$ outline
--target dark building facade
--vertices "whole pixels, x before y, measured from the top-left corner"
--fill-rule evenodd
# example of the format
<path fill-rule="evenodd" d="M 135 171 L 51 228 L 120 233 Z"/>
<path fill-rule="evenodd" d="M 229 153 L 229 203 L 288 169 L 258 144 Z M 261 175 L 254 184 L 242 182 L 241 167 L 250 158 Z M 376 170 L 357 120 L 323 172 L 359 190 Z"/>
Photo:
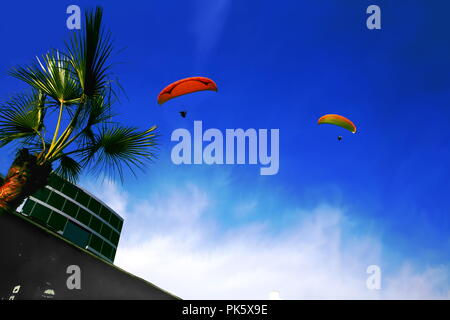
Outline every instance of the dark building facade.
<path fill-rule="evenodd" d="M 50 230 L 19 214 L 6 212 L 0 214 L 0 300 L 47 299 L 83 299 L 93 300 L 102 299 L 125 300 L 129 299 L 150 300 L 178 300 L 179 298 L 144 280 L 124 271 L 87 250 L 83 249 Z M 73 267 L 79 268 L 79 288 L 70 287 Z"/>
<path fill-rule="evenodd" d="M 123 219 L 115 212 L 100 200 L 85 190 L 65 180 L 54 174 L 52 174 L 46 187 L 40 190 L 28 198 L 19 210 L 20 213 L 29 217 L 44 227 L 49 229 L 59 234 L 76 245 L 89 251 L 107 261 L 113 263 L 123 224 Z"/>
<path fill-rule="evenodd" d="M 105 204 L 85 190 L 52 174 L 48 185 L 27 199 L 17 212 L 0 212 L 0 300 L 33 299 L 129 299 L 174 300 L 180 299 L 168 292 L 113 265 L 113 263 L 123 224 L 123 219 Z M 79 270 L 79 289 L 69 286 L 74 268 Z M 4 180 L 0 174 L 0 183 Z"/>

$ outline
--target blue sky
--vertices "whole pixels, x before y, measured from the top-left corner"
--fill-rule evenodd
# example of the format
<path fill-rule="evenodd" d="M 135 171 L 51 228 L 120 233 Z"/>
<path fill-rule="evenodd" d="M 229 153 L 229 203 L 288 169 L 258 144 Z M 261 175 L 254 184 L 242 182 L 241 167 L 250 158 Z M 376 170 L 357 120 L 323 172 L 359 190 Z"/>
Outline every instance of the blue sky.
<path fill-rule="evenodd" d="M 258 235 L 277 244 L 275 253 L 284 252 L 283 241 L 295 249 L 291 232 L 304 230 L 310 219 L 327 228 L 321 212 L 331 219 L 342 243 L 340 259 L 346 259 L 360 240 L 370 237 L 358 263 L 351 263 L 357 271 L 337 268 L 347 274 L 343 286 L 351 279 L 364 279 L 367 265 L 380 264 L 384 273 L 396 280 L 402 277 L 405 264 L 412 268 L 413 279 L 430 276 L 429 269 L 439 269 L 436 286 L 428 290 L 419 285 L 414 287 L 426 297 L 449 291 L 450 219 L 447 197 L 450 190 L 450 107 L 450 42 L 446 23 L 449 4 L 439 1 L 410 1 L 403 3 L 388 1 L 298 1 L 166 0 L 133 2 L 129 5 L 108 1 L 96 1 L 105 8 L 105 24 L 115 38 L 114 71 L 127 95 L 116 107 L 118 121 L 143 128 L 157 124 L 162 135 L 160 156 L 139 179 L 127 178 L 123 185 L 112 184 L 106 189 L 89 175 L 83 176 L 81 183 L 102 194 L 115 204 L 129 222 L 121 241 L 124 254 L 118 258 L 126 268 L 134 268 L 125 262 L 137 250 L 136 237 L 154 249 L 154 235 L 169 236 L 168 241 L 184 239 L 169 226 L 179 223 L 181 228 L 187 221 L 156 214 L 160 210 L 186 210 L 185 219 L 199 222 L 191 228 L 212 228 L 216 232 L 200 235 L 209 241 L 189 248 L 193 253 L 229 252 L 230 234 Z M 171 132 L 178 128 L 192 129 L 194 120 L 202 120 L 204 128 L 251 128 L 280 129 L 280 170 L 276 176 L 259 176 L 259 165 L 175 166 L 170 160 Z M 25 88 L 19 81 L 8 76 L 5 72 L 14 65 L 26 63 L 51 48 L 61 48 L 71 32 L 65 27 L 67 5 L 78 4 L 83 10 L 92 6 L 92 1 L 55 1 L 3 3 L 0 26 L 4 48 L 0 52 L 0 98 L 3 102 L 9 95 Z M 210 76 L 218 85 L 219 93 L 204 92 L 175 99 L 161 107 L 156 104 L 156 96 L 165 85 L 180 78 L 196 75 Z M 148 272 L 150 267 L 167 268 L 165 264 L 154 266 L 150 262 L 134 272 L 189 297 L 202 297 L 201 292 L 192 292 L 169 281 L 170 276 Z M 317 118 L 326 113 L 339 113 L 352 119 L 359 129 L 355 135 L 333 126 L 317 126 Z M 382 14 L 382 30 L 366 29 L 366 7 L 372 4 L 380 5 Z M 0 159 L 0 169 L 5 172 L 13 157 L 7 149 Z M 308 290 L 300 292 L 285 287 L 286 298 L 308 297 Z M 165 204 L 170 198 L 181 202 L 179 207 L 151 204 L 151 199 Z M 363 291 L 355 290 L 349 297 L 365 297 Z M 311 244 L 317 237 L 299 239 L 300 243 Z M 273 280 L 273 287 L 284 287 L 286 282 Z M 259 292 L 246 292 L 245 297 L 259 297 Z M 184 120 L 177 113 L 184 109 L 189 111 Z M 167 219 L 167 224 L 153 221 L 156 217 Z M 248 252 L 265 249 L 255 244 Z M 383 297 L 401 296 L 400 289 L 391 294 Z M 165 263 L 179 263 L 173 255 Z M 142 214 L 142 210 L 154 211 L 155 216 Z M 264 231 L 255 231 L 254 227 L 262 225 Z M 135 204 L 140 202 L 148 205 L 140 208 Z M 319 293 L 310 296 L 329 297 Z M 343 135 L 341 143 L 335 138 Z M 103 190 L 111 190 L 109 197 Z"/>

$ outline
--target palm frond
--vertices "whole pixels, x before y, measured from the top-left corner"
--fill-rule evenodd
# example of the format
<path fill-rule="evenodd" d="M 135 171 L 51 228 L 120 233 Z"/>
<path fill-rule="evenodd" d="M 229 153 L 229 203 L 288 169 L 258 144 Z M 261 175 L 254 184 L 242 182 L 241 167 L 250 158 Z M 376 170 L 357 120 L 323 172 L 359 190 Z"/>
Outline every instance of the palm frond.
<path fill-rule="evenodd" d="M 71 70 L 71 65 L 68 58 L 56 51 L 52 51 L 44 55 L 41 59 L 37 58 L 37 62 L 29 66 L 22 67 L 20 66 L 13 68 L 9 73 L 13 76 L 23 81 L 52 98 L 59 104 L 71 103 L 79 101 L 81 93 L 81 89 Z"/>
<path fill-rule="evenodd" d="M 110 84 L 108 73 L 110 66 L 106 63 L 112 51 L 112 46 L 110 34 L 103 31 L 101 27 L 103 12 L 101 8 L 97 7 L 95 12 L 87 12 L 85 18 L 85 23 L 84 32 L 76 33 L 72 39 L 67 45 L 71 64 L 78 78 L 84 94 L 89 97 L 101 94 Z"/>
<path fill-rule="evenodd" d="M 42 128 L 43 124 L 43 120 L 45 113 L 45 100 L 40 93 L 34 91 L 30 94 L 22 94 L 14 97 L 4 105 L 0 107 L 0 146 L 3 146 L 16 139 L 29 138 L 34 138 Z"/>
<path fill-rule="evenodd" d="M 20 145 L 19 149 L 25 148 L 29 150 L 31 154 L 39 154 L 43 152 L 43 145 L 45 145 L 45 149 L 48 150 L 50 143 L 49 141 L 44 141 L 44 142 L 39 138 L 35 136 L 33 137 L 27 137 L 23 139 L 20 140 Z"/>
<path fill-rule="evenodd" d="M 82 167 L 79 162 L 65 154 L 62 154 L 60 158 L 59 159 L 59 165 L 56 169 L 55 171 L 58 175 L 67 180 L 75 184 L 80 174 Z"/>
<path fill-rule="evenodd" d="M 143 167 L 146 161 L 151 160 L 155 157 L 155 150 L 157 146 L 157 142 L 156 125 L 145 131 L 139 131 L 135 128 L 129 127 L 123 127 L 116 125 L 112 127 L 103 127 L 99 134 L 95 135 L 95 139 L 86 150 L 84 154 L 82 163 L 87 165 L 92 164 L 93 169 L 98 169 L 105 172 L 111 176 L 118 174 L 123 182 L 123 166 L 128 167 L 134 175 L 134 169 Z"/>
<path fill-rule="evenodd" d="M 94 137 L 93 130 L 93 126 L 100 124 L 107 125 L 112 123 L 111 119 L 112 117 L 110 97 L 106 97 L 100 95 L 85 99 L 82 105 L 78 106 L 78 109 L 74 112 L 67 110 L 72 119 L 68 126 L 58 141 L 53 149 L 53 153 L 51 156 L 47 156 L 49 159 L 58 158 L 60 153 L 69 146 L 73 144 L 74 142 L 81 146 L 79 149 L 85 149 L 86 142 L 91 145 Z"/>
<path fill-rule="evenodd" d="M 76 127 L 81 129 L 79 130 L 85 130 L 99 124 L 104 124 L 113 122 L 111 120 L 114 114 L 112 112 L 112 106 L 111 95 L 101 94 L 86 99 L 82 112 L 79 116 L 79 120 Z"/>

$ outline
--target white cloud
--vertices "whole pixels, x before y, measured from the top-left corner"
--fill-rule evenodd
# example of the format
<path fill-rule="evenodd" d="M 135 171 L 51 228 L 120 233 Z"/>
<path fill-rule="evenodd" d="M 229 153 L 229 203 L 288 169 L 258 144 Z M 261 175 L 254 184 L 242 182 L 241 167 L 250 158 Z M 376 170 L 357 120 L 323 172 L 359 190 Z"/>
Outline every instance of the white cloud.
<path fill-rule="evenodd" d="M 254 212 L 258 205 L 258 202 L 256 199 L 242 201 L 238 203 L 237 204 L 234 209 L 234 215 L 237 217 L 245 217 L 253 212 Z"/>
<path fill-rule="evenodd" d="M 309 212 L 298 210 L 299 220 L 280 232 L 274 232 L 268 222 L 253 223 L 245 226 L 223 228 L 214 214 L 214 200 L 211 192 L 207 192 L 192 184 L 184 185 L 178 183 L 178 188 L 168 192 L 156 192 L 146 200 L 133 199 L 123 191 L 114 186 L 110 186 L 116 195 L 108 197 L 108 188 L 103 188 L 105 202 L 114 201 L 111 205 L 125 211 L 118 211 L 127 217 L 115 262 L 118 266 L 147 280 L 185 299 L 267 299 L 272 291 L 278 291 L 283 299 L 356 299 L 391 298 L 415 299 L 448 298 L 449 275 L 447 266 L 431 267 L 421 272 L 406 264 L 399 271 L 382 278 L 382 290 L 372 291 L 366 288 L 366 266 L 380 263 L 383 272 L 383 264 L 381 260 L 382 244 L 375 236 L 353 236 L 346 226 L 355 224 L 339 209 L 321 206 Z"/>
<path fill-rule="evenodd" d="M 392 299 L 398 298 L 405 299 L 431 299 L 435 298 L 440 299 L 450 299 L 448 293 L 450 274 L 448 267 L 443 265 L 430 267 L 421 273 L 417 273 L 409 263 L 405 263 L 397 274 L 387 279 L 386 284 L 386 290 L 385 299 Z"/>

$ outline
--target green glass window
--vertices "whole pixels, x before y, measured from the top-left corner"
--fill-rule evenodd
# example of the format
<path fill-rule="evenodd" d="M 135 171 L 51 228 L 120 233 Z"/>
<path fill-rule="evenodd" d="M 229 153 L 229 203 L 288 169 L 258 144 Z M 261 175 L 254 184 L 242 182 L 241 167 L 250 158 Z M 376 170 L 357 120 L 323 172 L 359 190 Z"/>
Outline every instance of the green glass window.
<path fill-rule="evenodd" d="M 93 248 L 95 250 L 99 252 L 101 252 L 102 247 L 103 243 L 103 240 L 102 240 L 97 236 L 93 234 L 91 234 L 91 237 L 89 242 L 89 246 Z"/>
<path fill-rule="evenodd" d="M 110 210 L 103 206 L 102 205 L 100 212 L 100 217 L 103 219 L 107 222 L 109 222 L 111 214 Z"/>
<path fill-rule="evenodd" d="M 67 214 L 74 218 L 76 218 L 79 208 L 79 206 L 75 204 L 75 203 L 71 201 L 66 199 L 66 201 L 62 211 Z"/>
<path fill-rule="evenodd" d="M 64 180 L 59 177 L 55 174 L 51 174 L 49 180 L 49 185 L 55 189 L 61 191 L 64 183 Z"/>
<path fill-rule="evenodd" d="M 119 241 L 120 236 L 119 235 L 117 232 L 113 231 L 112 230 L 111 237 L 111 242 L 115 245 L 117 246 Z"/>
<path fill-rule="evenodd" d="M 52 210 L 38 203 L 36 203 L 33 210 L 31 214 L 32 217 L 40 221 L 45 223 L 48 219 L 50 215 Z"/>
<path fill-rule="evenodd" d="M 43 201 L 46 202 L 50 193 L 50 190 L 46 188 L 42 188 L 37 191 L 37 192 L 32 195 L 33 197 Z"/>
<path fill-rule="evenodd" d="M 29 199 L 27 199 L 22 209 L 22 212 L 28 215 L 30 214 L 34 206 L 35 202 Z"/>
<path fill-rule="evenodd" d="M 94 213 L 99 214 L 101 206 L 101 204 L 97 201 L 94 199 L 92 197 L 89 203 L 89 209 L 94 212 Z"/>
<path fill-rule="evenodd" d="M 102 222 L 97 218 L 93 216 L 92 215 L 91 220 L 89 226 L 94 230 L 99 233 L 100 233 Z"/>
<path fill-rule="evenodd" d="M 90 233 L 77 225 L 70 221 L 68 221 L 63 235 L 65 238 L 83 248 L 86 248 L 89 238 Z"/>
<path fill-rule="evenodd" d="M 66 182 L 63 187 L 62 190 L 63 193 L 73 199 L 75 199 L 75 197 L 77 193 L 77 188 L 75 187 L 71 184 L 67 182 Z"/>
<path fill-rule="evenodd" d="M 109 240 L 111 235 L 112 229 L 112 228 L 105 224 L 102 224 L 102 226 L 100 234 L 105 237 L 105 238 Z"/>
<path fill-rule="evenodd" d="M 91 214 L 85 210 L 81 208 L 80 207 L 77 216 L 77 220 L 79 220 L 79 221 L 87 226 L 89 225 L 91 217 Z"/>
<path fill-rule="evenodd" d="M 105 242 L 103 245 L 101 252 L 105 257 L 110 258 L 111 258 L 113 247 L 107 243 Z"/>
<path fill-rule="evenodd" d="M 68 219 L 58 213 L 54 211 L 52 211 L 52 213 L 49 220 L 48 220 L 47 224 L 56 231 L 63 231 L 65 226 Z"/>
<path fill-rule="evenodd" d="M 63 206 L 64 206 L 65 198 L 58 194 L 54 192 L 51 192 L 50 196 L 47 201 L 47 203 L 57 209 L 62 210 Z"/>
<path fill-rule="evenodd" d="M 116 253 L 116 249 L 113 248 L 112 251 L 111 257 L 110 257 L 112 261 L 114 261 Z"/>
<path fill-rule="evenodd" d="M 88 206 L 89 201 L 90 197 L 85 193 L 83 191 L 79 190 L 75 199 L 76 199 L 77 203 L 78 202 L 86 207 Z"/>
<path fill-rule="evenodd" d="M 118 229 L 120 220 L 119 219 L 116 215 L 112 214 L 110 219 L 110 223 L 112 227 L 113 227 L 117 230 Z"/>
<path fill-rule="evenodd" d="M 123 224 L 123 220 L 119 220 L 119 225 L 117 230 L 120 232 L 121 232 Z"/>

